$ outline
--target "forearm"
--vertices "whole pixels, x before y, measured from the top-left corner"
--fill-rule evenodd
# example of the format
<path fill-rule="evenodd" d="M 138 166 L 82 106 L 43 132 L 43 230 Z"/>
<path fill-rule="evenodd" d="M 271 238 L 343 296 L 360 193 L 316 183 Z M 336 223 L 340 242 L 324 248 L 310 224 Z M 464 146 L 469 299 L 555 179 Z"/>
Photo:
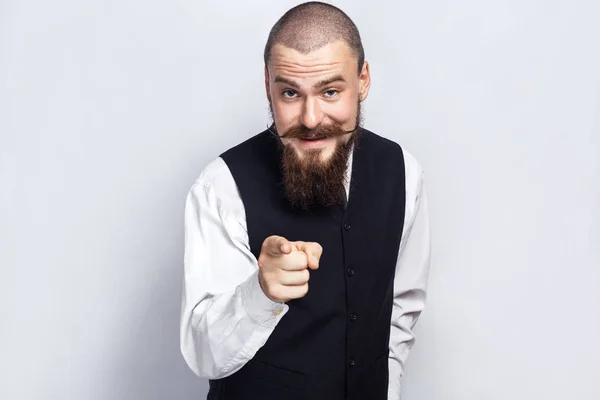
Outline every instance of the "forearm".
<path fill-rule="evenodd" d="M 259 285 L 256 272 L 233 290 L 215 295 L 205 294 L 199 302 L 184 297 L 181 321 L 181 351 L 190 368 L 199 376 L 214 379 L 226 377 L 243 367 L 265 343 L 279 321 L 287 311 L 286 305 L 273 302 L 264 295 Z"/>
<path fill-rule="evenodd" d="M 400 400 L 401 384 L 405 369 L 405 364 L 409 354 L 415 342 L 415 336 L 412 330 L 420 314 L 419 308 L 422 309 L 422 305 L 420 306 L 415 302 L 412 312 L 403 313 L 405 309 L 395 303 L 392 315 L 392 322 L 390 336 L 390 349 L 388 365 L 389 365 L 389 400 Z"/>

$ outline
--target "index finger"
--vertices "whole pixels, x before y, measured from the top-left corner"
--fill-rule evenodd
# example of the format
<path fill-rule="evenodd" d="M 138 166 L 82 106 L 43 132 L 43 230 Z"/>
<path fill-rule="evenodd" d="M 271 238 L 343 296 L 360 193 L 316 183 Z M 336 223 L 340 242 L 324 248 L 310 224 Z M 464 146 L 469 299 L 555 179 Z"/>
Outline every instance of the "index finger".
<path fill-rule="evenodd" d="M 266 245 L 266 249 L 269 254 L 273 256 L 285 255 L 290 253 L 292 249 L 290 242 L 285 238 L 281 236 L 274 236 L 268 237 Z"/>

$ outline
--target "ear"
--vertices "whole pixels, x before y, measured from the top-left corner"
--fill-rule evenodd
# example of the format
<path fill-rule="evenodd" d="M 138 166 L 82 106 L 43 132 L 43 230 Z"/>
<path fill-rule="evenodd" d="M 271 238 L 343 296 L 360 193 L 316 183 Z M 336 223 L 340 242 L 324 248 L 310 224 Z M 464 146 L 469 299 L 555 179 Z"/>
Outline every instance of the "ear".
<path fill-rule="evenodd" d="M 265 66 L 264 70 L 265 78 L 265 87 L 267 98 L 270 103 L 271 100 L 270 89 L 269 76 L 269 72 L 267 67 Z"/>
<path fill-rule="evenodd" d="M 359 77 L 359 98 L 362 103 L 367 98 L 369 91 L 371 83 L 370 73 L 370 69 L 369 62 L 365 61 Z"/>

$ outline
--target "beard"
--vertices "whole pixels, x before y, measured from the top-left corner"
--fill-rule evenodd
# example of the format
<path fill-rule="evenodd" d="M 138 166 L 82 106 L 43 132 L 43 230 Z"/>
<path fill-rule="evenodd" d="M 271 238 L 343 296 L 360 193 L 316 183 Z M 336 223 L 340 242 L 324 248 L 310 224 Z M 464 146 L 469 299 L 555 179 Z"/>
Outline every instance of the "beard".
<path fill-rule="evenodd" d="M 345 203 L 346 197 L 346 175 L 350 153 L 358 138 L 359 128 L 362 124 L 362 106 L 359 100 L 355 127 L 352 131 L 346 131 L 338 123 L 322 124 L 313 129 L 309 129 L 302 125 L 293 126 L 284 133 L 276 135 L 281 153 L 281 166 L 285 196 L 292 207 L 307 210 L 317 207 L 329 207 Z M 335 148 L 329 159 L 321 160 L 322 149 L 308 149 L 303 152 L 302 159 L 291 145 L 284 145 L 281 138 L 310 139 L 335 138 Z M 344 139 L 346 135 L 351 135 L 346 142 Z M 270 103 L 270 109 L 272 117 L 272 107 Z"/>

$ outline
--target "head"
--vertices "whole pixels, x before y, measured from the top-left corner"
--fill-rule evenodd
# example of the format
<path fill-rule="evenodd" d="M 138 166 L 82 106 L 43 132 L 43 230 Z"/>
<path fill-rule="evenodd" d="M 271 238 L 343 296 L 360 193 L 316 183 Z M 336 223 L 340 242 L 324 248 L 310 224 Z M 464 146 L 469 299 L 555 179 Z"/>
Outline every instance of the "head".
<path fill-rule="evenodd" d="M 307 208 L 313 205 L 329 206 L 343 201 L 345 172 L 349 155 L 356 137 L 361 120 L 361 102 L 366 99 L 370 85 L 369 65 L 364 60 L 364 51 L 358 30 L 350 18 L 342 11 L 331 5 L 318 2 L 310 2 L 296 6 L 283 15 L 271 30 L 264 52 L 266 92 L 273 121 L 272 131 L 277 134 L 283 153 L 282 163 L 286 193 L 293 205 Z"/>

